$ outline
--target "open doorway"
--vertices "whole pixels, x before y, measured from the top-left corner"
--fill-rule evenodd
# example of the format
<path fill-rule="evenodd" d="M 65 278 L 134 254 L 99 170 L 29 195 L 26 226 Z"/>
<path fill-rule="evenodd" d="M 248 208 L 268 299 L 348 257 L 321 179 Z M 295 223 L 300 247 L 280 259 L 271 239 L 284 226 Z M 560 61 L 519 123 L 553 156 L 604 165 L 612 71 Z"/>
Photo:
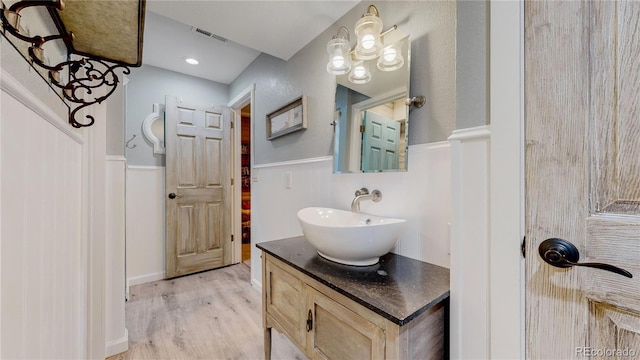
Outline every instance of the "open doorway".
<path fill-rule="evenodd" d="M 250 157 L 251 139 L 251 104 L 249 103 L 241 109 L 240 139 L 241 153 L 240 159 L 241 173 L 241 204 L 240 208 L 241 228 L 241 236 L 242 240 L 241 249 L 241 262 L 250 267 L 251 261 L 251 188 L 251 161 Z"/>
<path fill-rule="evenodd" d="M 233 124 L 233 152 L 232 163 L 234 183 L 233 188 L 233 200 L 232 215 L 234 246 L 234 263 L 242 263 L 250 267 L 252 250 L 251 233 L 251 184 L 252 180 L 251 171 L 253 164 L 253 143 L 252 124 L 253 112 L 252 105 L 254 101 L 255 84 L 246 89 L 229 102 Z"/>

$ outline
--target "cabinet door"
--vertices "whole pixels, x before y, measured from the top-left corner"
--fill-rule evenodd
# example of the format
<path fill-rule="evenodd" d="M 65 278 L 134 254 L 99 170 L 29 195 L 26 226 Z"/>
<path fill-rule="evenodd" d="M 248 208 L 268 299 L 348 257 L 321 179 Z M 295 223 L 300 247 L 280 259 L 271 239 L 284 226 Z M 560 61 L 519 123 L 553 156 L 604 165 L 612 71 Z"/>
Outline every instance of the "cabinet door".
<path fill-rule="evenodd" d="M 302 281 L 268 259 L 266 266 L 266 287 L 267 317 L 274 321 L 276 329 L 283 332 L 301 349 L 306 349 L 306 337 L 307 303 L 306 286 Z"/>
<path fill-rule="evenodd" d="M 384 359 L 385 349 L 384 331 L 378 326 L 327 297 L 312 288 L 308 288 L 309 296 L 309 305 L 313 315 L 313 331 L 309 333 L 308 346 L 308 351 L 313 359 Z"/>

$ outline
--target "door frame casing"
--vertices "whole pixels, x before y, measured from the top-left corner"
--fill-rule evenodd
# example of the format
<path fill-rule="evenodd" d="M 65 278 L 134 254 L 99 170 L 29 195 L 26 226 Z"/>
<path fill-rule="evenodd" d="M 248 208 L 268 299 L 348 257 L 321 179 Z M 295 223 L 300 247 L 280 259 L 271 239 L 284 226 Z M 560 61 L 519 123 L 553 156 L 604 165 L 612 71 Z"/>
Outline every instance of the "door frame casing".
<path fill-rule="evenodd" d="M 242 206 L 241 165 L 241 133 L 240 112 L 246 105 L 250 105 L 251 109 L 250 122 L 250 160 L 249 167 L 253 170 L 254 158 L 254 131 L 253 133 L 255 113 L 254 107 L 255 91 L 256 85 L 254 83 L 241 92 L 228 103 L 228 105 L 234 125 L 232 136 L 232 143 L 231 156 L 232 162 L 231 171 L 234 182 L 232 186 L 232 215 L 231 219 L 232 227 L 232 234 L 234 238 L 232 263 L 239 263 L 242 259 L 242 219 L 239 213 Z M 254 239 L 252 227 L 250 239 Z"/>
<path fill-rule="evenodd" d="M 491 358 L 525 358 L 525 285 L 524 260 L 520 254 L 520 246 L 524 233 L 524 34 L 524 1 L 489 2 L 490 22 L 489 32 L 490 40 L 489 64 L 490 92 L 489 96 L 491 131 L 490 160 L 490 238 L 489 248 L 490 270 L 489 296 L 490 334 L 489 345 Z"/>

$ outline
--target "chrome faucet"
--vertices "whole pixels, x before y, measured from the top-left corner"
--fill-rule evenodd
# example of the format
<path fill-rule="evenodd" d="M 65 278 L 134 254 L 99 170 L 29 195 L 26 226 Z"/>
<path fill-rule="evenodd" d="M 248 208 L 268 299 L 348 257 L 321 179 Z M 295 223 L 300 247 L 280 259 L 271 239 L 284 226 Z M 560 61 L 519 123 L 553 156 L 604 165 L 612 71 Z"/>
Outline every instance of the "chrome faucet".
<path fill-rule="evenodd" d="M 365 200 L 371 200 L 375 202 L 379 202 L 382 197 L 380 190 L 373 190 L 370 195 L 368 188 L 362 188 L 355 191 L 355 197 L 351 204 L 351 211 L 356 212 L 360 210 L 360 201 Z"/>

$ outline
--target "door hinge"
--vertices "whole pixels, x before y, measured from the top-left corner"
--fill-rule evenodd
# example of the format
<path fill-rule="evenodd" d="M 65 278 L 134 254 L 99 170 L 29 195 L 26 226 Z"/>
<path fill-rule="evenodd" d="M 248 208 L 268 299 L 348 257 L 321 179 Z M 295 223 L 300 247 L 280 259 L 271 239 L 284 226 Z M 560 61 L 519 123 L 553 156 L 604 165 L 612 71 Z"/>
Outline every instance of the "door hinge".
<path fill-rule="evenodd" d="M 526 259 L 526 236 L 523 236 L 521 244 L 521 251 L 522 257 Z"/>
<path fill-rule="evenodd" d="M 231 129 L 235 128 L 234 127 L 234 121 L 232 120 L 231 119 L 230 124 Z"/>
<path fill-rule="evenodd" d="M 360 132 L 363 133 L 365 132 L 365 127 L 366 126 L 362 125 L 360 127 Z"/>
<path fill-rule="evenodd" d="M 234 178 L 233 179 L 232 177 L 230 182 L 232 187 L 234 184 Z"/>
<path fill-rule="evenodd" d="M 234 236 L 232 233 L 231 238 L 231 242 L 234 242 Z"/>

